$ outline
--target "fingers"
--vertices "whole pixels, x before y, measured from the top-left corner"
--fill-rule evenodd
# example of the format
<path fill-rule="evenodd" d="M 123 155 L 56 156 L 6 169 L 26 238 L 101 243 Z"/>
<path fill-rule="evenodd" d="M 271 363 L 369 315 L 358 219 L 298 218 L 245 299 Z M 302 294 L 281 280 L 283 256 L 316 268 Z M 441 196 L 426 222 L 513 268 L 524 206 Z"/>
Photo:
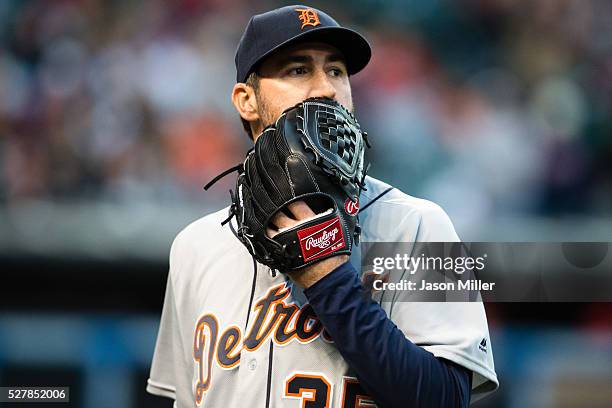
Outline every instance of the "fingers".
<path fill-rule="evenodd" d="M 289 228 L 299 224 L 303 220 L 315 216 L 315 214 L 309 206 L 303 201 L 297 201 L 287 206 L 293 217 L 290 217 L 280 210 L 271 220 L 272 226 L 267 227 L 267 236 L 272 237 L 278 233 L 278 230 L 285 228 Z M 276 227 L 276 230 L 272 227 Z"/>
<path fill-rule="evenodd" d="M 296 220 L 292 219 L 282 212 L 278 212 L 271 220 L 271 221 L 278 229 L 290 227 L 296 224 L 297 224 Z"/>
<path fill-rule="evenodd" d="M 271 220 L 271 224 L 266 229 L 267 236 L 271 238 L 278 234 L 278 231 L 283 228 L 287 228 L 292 226 L 298 223 L 298 222 L 290 218 L 282 212 L 277 213 Z"/>
<path fill-rule="evenodd" d="M 291 212 L 296 220 L 302 220 L 308 218 L 313 217 L 315 214 L 309 206 L 303 201 L 296 201 L 296 202 L 289 204 L 288 207 Z"/>

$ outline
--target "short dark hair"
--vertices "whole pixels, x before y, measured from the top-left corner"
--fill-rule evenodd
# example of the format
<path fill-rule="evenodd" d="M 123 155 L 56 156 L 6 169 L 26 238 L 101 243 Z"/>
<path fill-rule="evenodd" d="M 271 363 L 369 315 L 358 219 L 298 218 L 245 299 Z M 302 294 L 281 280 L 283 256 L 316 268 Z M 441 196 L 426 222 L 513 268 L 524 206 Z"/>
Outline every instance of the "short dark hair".
<path fill-rule="evenodd" d="M 255 93 L 256 98 L 259 90 L 259 82 L 260 78 L 255 70 L 249 74 L 245 82 L 246 85 L 252 87 Z M 251 127 L 249 122 L 242 118 L 241 117 L 242 124 L 250 139 L 254 141 L 254 135 L 252 134 Z"/>

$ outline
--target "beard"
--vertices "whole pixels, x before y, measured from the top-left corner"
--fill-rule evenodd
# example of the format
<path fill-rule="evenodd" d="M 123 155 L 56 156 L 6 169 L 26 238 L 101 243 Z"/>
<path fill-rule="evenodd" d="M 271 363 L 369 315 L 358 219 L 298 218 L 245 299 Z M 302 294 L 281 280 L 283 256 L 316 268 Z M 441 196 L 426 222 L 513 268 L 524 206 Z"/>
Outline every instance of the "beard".
<path fill-rule="evenodd" d="M 264 129 L 269 126 L 274 124 L 276 121 L 278 116 L 271 112 L 271 110 L 265 98 L 263 98 L 259 95 L 256 94 L 258 110 L 259 120 L 261 125 L 261 129 Z"/>
<path fill-rule="evenodd" d="M 277 113 L 273 113 L 266 99 L 262 97 L 257 92 L 255 95 L 257 99 L 258 111 L 259 119 L 261 126 L 262 130 L 266 128 L 271 125 L 275 125 L 276 121 L 282 112 Z M 351 97 L 351 109 L 346 108 L 353 114 L 355 114 L 355 106 Z M 285 110 L 290 108 L 292 106 L 288 106 Z M 330 100 L 332 99 L 326 98 Z"/>

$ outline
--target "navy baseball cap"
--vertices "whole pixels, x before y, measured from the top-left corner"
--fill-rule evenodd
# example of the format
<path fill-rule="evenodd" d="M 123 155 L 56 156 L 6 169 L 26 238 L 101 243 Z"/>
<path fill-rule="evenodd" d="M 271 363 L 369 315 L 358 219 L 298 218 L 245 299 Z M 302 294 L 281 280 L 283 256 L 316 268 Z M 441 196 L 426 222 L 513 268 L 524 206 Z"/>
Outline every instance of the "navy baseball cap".
<path fill-rule="evenodd" d="M 370 60 L 371 54 L 370 45 L 364 37 L 355 31 L 341 26 L 331 17 L 327 14 L 314 8 L 301 5 L 293 5 L 280 8 L 253 16 L 250 20 L 243 34 L 237 49 L 235 59 L 237 74 L 237 82 L 245 82 L 249 74 L 255 70 L 261 61 L 282 47 L 304 41 L 312 41 L 321 42 L 334 46 L 344 55 L 349 75 L 355 74 L 364 68 Z"/>

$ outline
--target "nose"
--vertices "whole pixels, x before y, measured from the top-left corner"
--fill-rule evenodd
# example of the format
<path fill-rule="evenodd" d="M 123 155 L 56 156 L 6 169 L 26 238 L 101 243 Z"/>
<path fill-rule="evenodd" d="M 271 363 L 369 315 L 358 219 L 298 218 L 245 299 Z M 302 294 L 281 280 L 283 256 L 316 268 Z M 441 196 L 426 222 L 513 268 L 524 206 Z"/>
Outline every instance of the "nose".
<path fill-rule="evenodd" d="M 335 99 L 336 95 L 336 89 L 330 79 L 326 72 L 321 68 L 313 77 L 313 82 L 309 96 L 310 97 L 324 97 L 332 99 Z"/>

